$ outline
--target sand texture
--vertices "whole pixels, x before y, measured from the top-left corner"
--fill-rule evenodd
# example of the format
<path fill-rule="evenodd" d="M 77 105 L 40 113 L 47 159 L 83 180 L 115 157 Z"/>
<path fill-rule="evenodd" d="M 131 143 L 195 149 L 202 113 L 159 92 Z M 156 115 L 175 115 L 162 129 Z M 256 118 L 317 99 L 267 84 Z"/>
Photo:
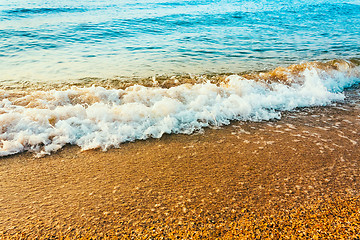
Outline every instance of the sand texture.
<path fill-rule="evenodd" d="M 204 133 L 190 135 L 168 135 L 161 138 L 123 144 L 120 149 L 112 149 L 106 152 L 95 150 L 81 152 L 78 147 L 69 146 L 50 156 L 36 159 L 30 152 L 0 159 L 0 238 L 9 239 L 80 239 L 119 239 L 205 239 L 290 238 L 294 239 L 307 237 L 312 239 L 337 238 L 353 239 L 360 238 L 359 160 L 360 107 L 339 104 L 335 107 L 313 108 L 285 114 L 280 121 L 260 122 L 236 122 L 220 129 L 205 129 Z"/>

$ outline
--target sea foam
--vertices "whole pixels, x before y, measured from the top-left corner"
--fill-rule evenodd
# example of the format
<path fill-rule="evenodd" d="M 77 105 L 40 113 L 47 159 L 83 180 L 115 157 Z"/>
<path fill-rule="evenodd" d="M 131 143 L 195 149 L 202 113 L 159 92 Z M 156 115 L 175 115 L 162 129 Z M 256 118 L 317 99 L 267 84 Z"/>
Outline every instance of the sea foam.
<path fill-rule="evenodd" d="M 67 90 L 36 91 L 20 95 L 12 94 L 2 90 L 0 100 L 0 156 L 5 156 L 25 151 L 32 151 L 38 156 L 42 156 L 58 150 L 67 144 L 79 145 L 83 150 L 98 148 L 105 150 L 112 147 L 119 147 L 120 143 L 151 138 L 159 138 L 165 134 L 179 133 L 190 134 L 205 127 L 227 125 L 233 120 L 243 120 L 258 121 L 274 119 L 280 119 L 282 111 L 286 111 L 301 107 L 316 106 L 324 106 L 336 101 L 344 100 L 344 89 L 360 82 L 358 67 L 333 70 L 325 70 L 313 67 L 309 67 L 295 75 L 287 76 L 288 83 L 274 81 L 270 82 L 246 78 L 238 75 L 230 75 L 223 82 L 216 84 L 209 82 L 194 84 L 183 84 L 169 88 L 151 87 L 136 85 L 123 89 L 106 89 L 102 87 L 89 87 L 85 88 L 73 87 Z"/>

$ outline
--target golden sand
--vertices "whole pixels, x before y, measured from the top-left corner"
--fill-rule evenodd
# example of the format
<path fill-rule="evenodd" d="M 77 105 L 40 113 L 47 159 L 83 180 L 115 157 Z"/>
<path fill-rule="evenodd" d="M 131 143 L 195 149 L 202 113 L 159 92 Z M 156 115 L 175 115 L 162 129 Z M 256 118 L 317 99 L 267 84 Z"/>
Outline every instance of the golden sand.
<path fill-rule="evenodd" d="M 354 239 L 360 237 L 359 160 L 360 108 L 345 109 L 341 106 L 303 110 L 298 113 L 286 113 L 281 121 L 236 123 L 220 129 L 206 129 L 205 133 L 190 135 L 167 135 L 162 138 L 123 144 L 120 149 L 112 149 L 106 152 L 95 150 L 81 152 L 78 147 L 69 146 L 58 152 L 44 158 L 34 158 L 30 152 L 0 159 L 0 238 L 7 239 L 151 239 L 209 239 L 288 238 L 292 239 L 305 238 L 317 239 L 332 238 Z"/>

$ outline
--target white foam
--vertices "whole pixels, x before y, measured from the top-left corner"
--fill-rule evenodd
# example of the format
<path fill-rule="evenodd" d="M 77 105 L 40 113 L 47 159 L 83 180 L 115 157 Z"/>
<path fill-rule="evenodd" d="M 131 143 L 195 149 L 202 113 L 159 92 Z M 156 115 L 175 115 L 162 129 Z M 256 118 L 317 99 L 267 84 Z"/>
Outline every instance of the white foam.
<path fill-rule="evenodd" d="M 281 118 L 281 111 L 308 106 L 324 106 L 334 101 L 343 100 L 344 96 L 342 92 L 344 88 L 360 82 L 359 78 L 347 77 L 346 73 L 326 74 L 314 69 L 304 71 L 304 81 L 291 86 L 278 83 L 267 84 L 245 79 L 236 75 L 229 76 L 223 85 L 219 86 L 209 83 L 191 85 L 186 84 L 166 89 L 155 87 L 134 86 L 123 90 L 107 90 L 101 87 L 79 88 L 74 88 L 64 91 L 38 91 L 16 99 L 4 98 L 0 101 L 0 157 L 24 151 L 33 151 L 39 156 L 53 152 L 68 144 L 78 145 L 84 150 L 96 148 L 101 148 L 105 150 L 111 147 L 117 147 L 124 142 L 150 138 L 160 138 L 163 134 L 180 133 L 190 134 L 207 126 L 219 126 L 229 124 L 231 120 L 250 120 L 255 121 L 277 119 Z"/>

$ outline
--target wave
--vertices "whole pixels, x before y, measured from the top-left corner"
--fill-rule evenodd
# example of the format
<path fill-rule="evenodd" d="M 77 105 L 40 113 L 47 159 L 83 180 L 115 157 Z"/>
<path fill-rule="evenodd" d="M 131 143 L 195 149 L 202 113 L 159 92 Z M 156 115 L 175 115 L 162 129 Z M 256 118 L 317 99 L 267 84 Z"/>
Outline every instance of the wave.
<path fill-rule="evenodd" d="M 51 14 L 55 13 L 74 12 L 81 12 L 86 10 L 83 8 L 69 8 L 65 7 L 59 8 L 53 7 L 55 8 L 17 8 L 3 11 L 7 14 L 9 14 L 15 16 L 22 16 L 22 17 L 35 14 Z"/>
<path fill-rule="evenodd" d="M 72 87 L 65 90 L 55 89 L 46 91 L 8 90 L 1 90 L 0 107 L 0 157 L 25 151 L 32 151 L 39 157 L 58 150 L 67 144 L 79 145 L 83 150 L 98 148 L 105 150 L 112 147 L 119 147 L 121 143 L 150 138 L 159 138 L 164 134 L 180 133 L 190 134 L 205 127 L 227 125 L 233 120 L 261 121 L 281 118 L 281 111 L 287 111 L 302 107 L 327 105 L 334 101 L 344 100 L 344 89 L 360 83 L 360 75 L 359 66 L 349 61 L 336 60 L 325 63 L 311 62 L 290 66 L 286 68 L 280 67 L 272 71 L 239 75 L 220 75 L 216 78 L 196 77 L 180 79 L 173 77 L 160 81 L 154 78 L 142 85 L 135 84 L 125 88 L 106 88 L 102 86 L 82 87 Z"/>

